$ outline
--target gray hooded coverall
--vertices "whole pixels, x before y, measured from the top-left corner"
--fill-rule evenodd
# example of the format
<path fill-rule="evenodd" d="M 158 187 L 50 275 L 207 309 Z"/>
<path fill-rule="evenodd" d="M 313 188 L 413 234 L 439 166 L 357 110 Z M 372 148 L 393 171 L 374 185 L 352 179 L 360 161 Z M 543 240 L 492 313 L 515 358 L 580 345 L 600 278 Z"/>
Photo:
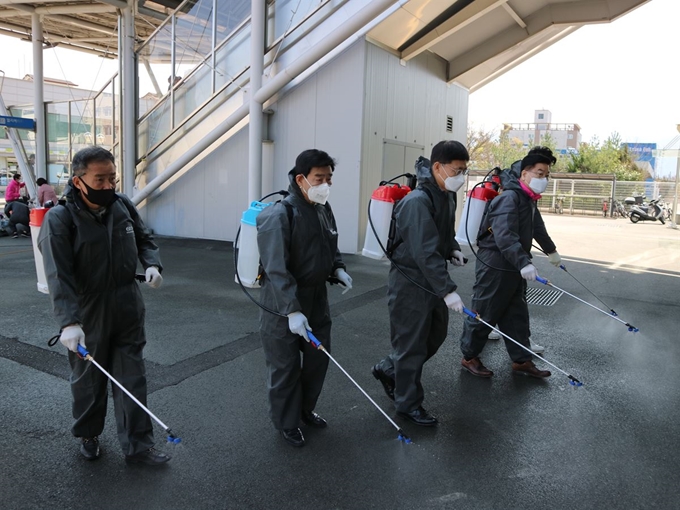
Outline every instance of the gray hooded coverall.
<path fill-rule="evenodd" d="M 306 316 L 315 336 L 330 353 L 331 343 L 331 320 L 327 296 L 326 281 L 339 268 L 345 267 L 337 247 L 337 227 L 330 205 L 311 204 L 305 200 L 291 170 L 289 174 L 289 195 L 283 201 L 265 208 L 257 217 L 257 241 L 264 273 L 262 279 L 261 304 L 284 315 L 299 311 Z M 302 411 L 313 411 L 323 386 L 329 358 L 298 335 L 289 330 L 287 318 L 262 311 L 260 315 L 260 333 L 268 370 L 268 388 L 271 420 L 278 431 L 298 428 Z"/>
<path fill-rule="evenodd" d="M 44 264 L 52 307 L 60 328 L 77 323 L 82 325 L 87 349 L 95 360 L 146 406 L 147 393 L 145 369 L 142 353 L 146 341 L 144 327 L 145 306 L 135 276 L 138 261 L 146 268 L 156 266 L 162 270 L 158 249 L 135 208 L 126 196 L 120 194 L 100 218 L 91 212 L 81 199 L 79 191 L 73 187 L 67 192 L 67 203 L 50 209 L 44 218 L 38 241 Z M 70 377 L 75 421 L 72 430 L 74 436 L 88 438 L 100 435 L 103 430 L 107 406 L 107 378 L 96 367 L 69 351 L 69 360 L 72 370 Z M 119 442 L 125 455 L 140 453 L 154 446 L 151 420 L 148 415 L 113 384 L 113 396 Z"/>
<path fill-rule="evenodd" d="M 456 194 L 441 190 L 431 173 L 429 161 L 425 160 L 423 164 L 417 166 L 418 187 L 404 198 L 396 207 L 397 246 L 392 255 L 394 263 L 390 269 L 388 280 L 388 306 L 390 318 L 392 352 L 378 364 L 379 368 L 388 376 L 395 380 L 395 407 L 398 412 L 408 413 L 417 409 L 425 399 L 421 379 L 423 364 L 435 354 L 446 338 L 449 318 L 449 311 L 443 299 L 448 294 L 456 290 L 457 286 L 451 278 L 447 270 L 447 259 L 460 247 L 455 238 L 455 226 Z M 406 279 L 395 266 L 396 263 L 410 278 L 433 293 L 424 291 Z"/>
<path fill-rule="evenodd" d="M 520 274 L 520 270 L 531 263 L 532 238 L 536 240 L 546 253 L 554 252 L 556 247 L 547 232 L 541 215 L 535 203 L 521 187 L 518 181 L 520 169 L 518 164 L 514 164 L 511 170 L 504 171 L 501 175 L 502 193 L 492 201 L 480 228 L 476 268 L 476 278 L 473 290 L 472 310 L 476 311 L 486 322 L 497 325 L 501 331 L 529 348 L 529 317 L 526 295 L 527 284 Z M 466 317 L 460 342 L 462 354 L 469 358 L 478 357 L 487 341 L 490 328 L 473 318 Z M 533 355 L 505 338 L 505 346 L 513 362 L 522 363 L 531 359 Z"/>

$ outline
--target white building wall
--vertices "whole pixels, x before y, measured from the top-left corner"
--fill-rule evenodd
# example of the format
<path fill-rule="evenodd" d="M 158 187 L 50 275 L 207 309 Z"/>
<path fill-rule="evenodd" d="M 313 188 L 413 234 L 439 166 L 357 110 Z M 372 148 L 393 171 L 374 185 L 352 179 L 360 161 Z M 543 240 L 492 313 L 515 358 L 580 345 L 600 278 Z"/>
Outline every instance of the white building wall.
<path fill-rule="evenodd" d="M 360 41 L 279 98 L 271 108 L 274 112 L 269 120 L 269 135 L 274 147 L 274 177 L 273 190 L 288 189 L 288 172 L 294 165 L 296 156 L 305 149 L 316 148 L 324 150 L 337 160 L 330 201 L 338 223 L 340 250 L 344 252 L 356 252 L 359 199 L 357 194 L 360 168 L 364 43 Z M 242 129 L 163 189 L 162 193 L 153 195 L 143 208 L 148 222 L 155 232 L 162 235 L 234 241 L 242 213 L 248 206 L 248 129 Z"/>
<path fill-rule="evenodd" d="M 410 159 L 417 152 L 429 156 L 432 146 L 442 139 L 466 140 L 468 91 L 458 86 L 446 84 L 446 63 L 427 52 L 402 66 L 397 57 L 361 39 L 302 82 L 283 93 L 270 108 L 269 137 L 273 143 L 273 183 L 263 182 L 263 189 L 288 189 L 288 172 L 294 165 L 296 156 L 305 149 L 316 148 L 327 151 L 337 162 L 330 199 L 338 225 L 340 250 L 345 253 L 358 253 L 363 247 L 368 199 L 381 178 L 384 140 L 406 143 L 420 149 L 410 152 Z M 149 226 L 162 235 L 234 241 L 242 212 L 247 208 L 248 170 L 247 129 L 242 129 L 153 196 L 142 207 Z M 453 117 L 453 132 L 446 132 L 446 115 Z"/>
<path fill-rule="evenodd" d="M 447 85 L 446 62 L 428 52 L 424 53 L 402 65 L 398 57 L 368 42 L 366 46 L 366 81 L 364 97 L 365 105 L 361 168 L 361 194 L 359 234 L 355 251 L 360 251 L 363 246 L 367 220 L 367 205 L 371 195 L 383 177 L 383 157 L 386 143 L 401 143 L 414 149 L 422 146 L 422 154 L 429 158 L 432 147 L 441 140 L 454 139 L 466 144 L 469 91 L 457 85 Z M 452 132 L 446 132 L 447 115 L 453 118 Z M 412 162 L 406 162 L 406 168 L 411 172 L 415 157 Z M 395 169 L 392 176 L 400 174 L 402 169 Z M 419 150 L 412 150 L 409 154 L 416 154 Z"/>

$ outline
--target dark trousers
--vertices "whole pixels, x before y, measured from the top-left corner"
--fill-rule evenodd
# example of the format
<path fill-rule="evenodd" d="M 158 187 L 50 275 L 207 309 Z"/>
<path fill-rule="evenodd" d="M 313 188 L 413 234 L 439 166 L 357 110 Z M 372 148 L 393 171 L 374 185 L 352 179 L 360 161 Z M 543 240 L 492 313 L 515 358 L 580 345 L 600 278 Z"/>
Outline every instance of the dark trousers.
<path fill-rule="evenodd" d="M 96 325 L 85 324 L 83 328 L 86 336 L 86 347 L 94 359 L 145 406 L 147 392 L 145 366 L 142 353 L 145 341 L 143 322 L 122 330 L 112 325 L 112 319 L 106 320 Z M 75 422 L 72 428 L 73 435 L 77 437 L 92 437 L 102 434 L 106 415 L 109 379 L 94 365 L 69 351 L 69 360 L 72 370 L 70 381 L 73 400 L 72 410 Z M 112 390 L 119 442 L 125 455 L 133 455 L 154 446 L 151 418 L 112 382 Z"/>
<path fill-rule="evenodd" d="M 427 293 L 407 281 L 400 275 L 391 274 L 388 305 L 390 321 L 392 352 L 379 363 L 379 368 L 387 375 L 395 380 L 395 407 L 397 411 L 407 413 L 413 411 L 423 404 L 424 392 L 421 379 L 424 364 L 436 353 L 446 338 L 449 318 L 449 311 L 442 299 Z"/>
<path fill-rule="evenodd" d="M 327 355 L 288 329 L 288 319 L 262 311 L 260 322 L 260 334 L 268 371 L 269 416 L 276 429 L 280 430 L 298 428 L 302 411 L 313 411 L 323 388 L 329 360 Z M 318 287 L 308 288 L 298 288 L 298 300 L 315 336 L 330 353 L 331 351 L 331 322 L 325 284 Z M 271 297 L 263 287 L 264 292 L 262 297 L 265 306 L 274 307 L 270 301 Z"/>
<path fill-rule="evenodd" d="M 477 312 L 483 320 L 492 325 L 496 325 L 501 331 L 529 348 L 529 316 L 526 298 L 526 281 L 520 276 L 519 272 L 502 272 L 489 268 L 478 260 L 476 267 L 476 280 L 473 289 L 473 297 L 471 309 Z M 460 339 L 461 351 L 465 357 L 472 358 L 480 355 L 488 339 L 490 328 L 473 318 L 466 316 L 463 332 Z M 521 363 L 532 358 L 531 354 L 509 340 L 505 339 L 505 345 L 508 353 L 513 362 Z"/>

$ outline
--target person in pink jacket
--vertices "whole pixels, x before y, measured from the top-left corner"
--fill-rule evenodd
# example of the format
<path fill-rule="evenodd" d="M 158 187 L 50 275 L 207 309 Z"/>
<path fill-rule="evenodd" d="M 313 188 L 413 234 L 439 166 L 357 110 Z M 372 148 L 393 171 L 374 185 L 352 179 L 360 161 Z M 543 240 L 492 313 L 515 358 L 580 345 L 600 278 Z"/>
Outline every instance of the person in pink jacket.
<path fill-rule="evenodd" d="M 21 188 L 25 187 L 25 183 L 21 182 L 21 176 L 19 173 L 15 173 L 12 180 L 9 183 L 6 188 L 5 195 L 5 199 L 7 205 L 8 203 L 21 199 L 21 194 L 20 192 Z M 8 206 L 6 205 L 5 208 Z"/>
<path fill-rule="evenodd" d="M 45 207 L 46 202 L 52 202 L 52 205 L 57 205 L 58 199 L 55 191 L 53 187 L 47 183 L 46 179 L 41 177 L 37 179 L 36 183 L 38 186 L 37 194 L 38 202 L 40 206 Z"/>

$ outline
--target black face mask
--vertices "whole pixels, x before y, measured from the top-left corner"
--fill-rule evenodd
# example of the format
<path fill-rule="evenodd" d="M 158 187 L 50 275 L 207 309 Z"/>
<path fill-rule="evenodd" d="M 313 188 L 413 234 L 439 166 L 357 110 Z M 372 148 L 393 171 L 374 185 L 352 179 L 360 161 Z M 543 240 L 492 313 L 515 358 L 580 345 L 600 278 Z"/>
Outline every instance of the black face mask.
<path fill-rule="evenodd" d="M 110 205 L 117 198 L 115 193 L 115 189 L 108 189 L 96 190 L 87 185 L 81 177 L 80 182 L 83 183 L 87 190 L 86 196 L 88 200 L 94 204 L 102 207 L 106 207 Z"/>

